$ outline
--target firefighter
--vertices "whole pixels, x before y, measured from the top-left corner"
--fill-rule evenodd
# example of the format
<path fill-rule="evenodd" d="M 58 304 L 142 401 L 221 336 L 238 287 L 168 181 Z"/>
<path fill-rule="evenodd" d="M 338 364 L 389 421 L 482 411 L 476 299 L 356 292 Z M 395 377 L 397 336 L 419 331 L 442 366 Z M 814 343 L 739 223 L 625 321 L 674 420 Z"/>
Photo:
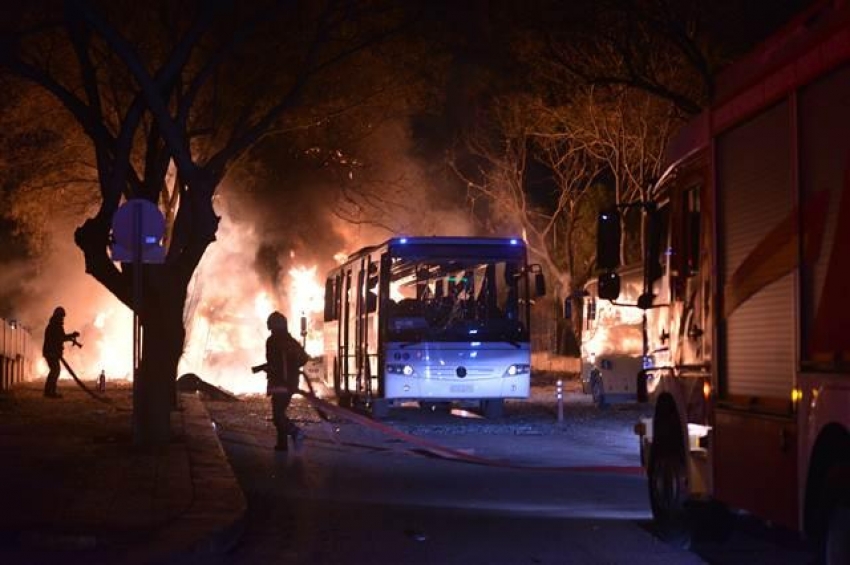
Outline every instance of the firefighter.
<path fill-rule="evenodd" d="M 288 446 L 287 438 L 292 437 L 294 447 L 298 448 L 305 437 L 303 433 L 288 417 L 286 413 L 293 394 L 298 388 L 301 367 L 309 360 L 309 356 L 301 345 L 288 331 L 288 322 L 284 315 L 276 311 L 268 316 L 267 327 L 271 333 L 266 342 L 267 395 L 271 397 L 273 422 L 277 432 L 277 441 L 275 449 L 279 451 L 286 451 Z"/>
<path fill-rule="evenodd" d="M 59 305 L 54 311 L 45 329 L 43 347 L 42 352 L 49 368 L 44 390 L 44 396 L 50 398 L 62 398 L 61 394 L 57 393 L 57 384 L 61 369 L 60 364 L 64 347 L 64 342 L 76 343 L 76 339 L 80 334 L 77 330 L 66 335 L 64 327 L 65 309 Z"/>

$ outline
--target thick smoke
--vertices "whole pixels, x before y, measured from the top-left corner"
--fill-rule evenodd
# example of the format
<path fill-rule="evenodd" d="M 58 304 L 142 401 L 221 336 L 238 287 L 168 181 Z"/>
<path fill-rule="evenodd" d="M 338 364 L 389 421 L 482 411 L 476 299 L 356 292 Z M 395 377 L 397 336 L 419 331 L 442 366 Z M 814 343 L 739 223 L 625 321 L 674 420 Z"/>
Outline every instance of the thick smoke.
<path fill-rule="evenodd" d="M 307 306 L 295 304 L 293 273 L 315 270 L 315 287 L 320 293 L 326 273 L 338 263 L 338 258 L 397 235 L 466 235 L 472 233 L 463 200 L 449 182 L 413 156 L 408 129 L 401 123 L 386 124 L 353 148 L 347 168 L 339 163 L 318 165 L 306 152 L 264 162 L 265 174 L 247 180 L 246 186 L 234 185 L 230 179 L 216 198 L 216 210 L 222 217 L 216 241 L 210 245 L 191 282 L 184 315 L 188 337 L 178 373 L 191 372 L 212 383 L 235 392 L 262 392 L 266 384 L 261 375 L 252 375 L 249 367 L 264 361 L 265 319 L 272 310 L 280 310 L 290 318 L 290 331 L 299 338 L 299 320 L 291 318 Z M 4 295 L 16 296 L 14 316 L 32 329 L 39 350 L 43 329 L 53 309 L 60 304 L 67 309 L 66 331 L 80 330 L 83 349 L 66 347 L 66 357 L 83 378 L 95 378 L 102 369 L 109 378 L 129 378 L 132 370 L 132 312 L 85 272 L 82 254 L 73 242 L 73 230 L 83 218 L 68 218 L 53 223 L 50 252 L 38 263 L 22 263 L 13 269 L 3 268 Z M 309 317 L 310 339 L 321 338 L 321 316 L 313 305 Z M 41 363 L 39 377 L 47 372 Z"/>
<path fill-rule="evenodd" d="M 126 378 L 132 373 L 132 315 L 129 309 L 121 303 L 90 276 L 86 275 L 82 253 L 73 242 L 74 224 L 68 219 L 56 218 L 52 223 L 53 231 L 48 235 L 49 249 L 41 260 L 19 265 L 16 273 L 22 278 L 9 280 L 4 277 L 2 288 L 4 293 L 14 297 L 12 316 L 32 332 L 35 357 L 39 359 L 44 328 L 55 307 L 62 306 L 66 309 L 65 329 L 68 333 L 74 330 L 82 332 L 79 341 L 84 347 L 79 348 L 66 344 L 64 356 L 80 378 L 93 379 L 103 370 L 109 378 Z M 46 375 L 46 366 L 41 360 L 36 366 L 37 377 Z"/>

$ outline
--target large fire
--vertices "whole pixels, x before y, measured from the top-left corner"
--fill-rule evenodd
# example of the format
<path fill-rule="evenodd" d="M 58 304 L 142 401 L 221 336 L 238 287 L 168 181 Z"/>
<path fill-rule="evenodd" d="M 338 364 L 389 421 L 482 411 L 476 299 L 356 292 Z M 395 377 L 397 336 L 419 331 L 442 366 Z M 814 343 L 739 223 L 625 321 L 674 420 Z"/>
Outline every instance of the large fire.
<path fill-rule="evenodd" d="M 177 374 L 194 373 L 207 382 L 238 394 L 263 393 L 267 384 L 263 374 L 252 374 L 250 367 L 265 362 L 266 320 L 271 311 L 279 310 L 289 318 L 289 332 L 304 345 L 311 356 L 321 356 L 323 349 L 321 314 L 324 309 L 324 285 L 316 264 L 295 265 L 276 282 L 262 281 L 252 262 L 258 241 L 250 228 L 235 226 L 223 216 L 217 242 L 209 248 L 192 281 L 184 314 L 187 339 Z M 81 305 L 69 309 L 65 331 L 79 330 L 81 348 L 65 345 L 65 358 L 81 379 L 91 381 L 103 371 L 107 379 L 130 379 L 132 374 L 132 313 L 110 295 L 99 290 L 91 295 L 93 313 L 88 316 Z M 36 367 L 37 376 L 47 375 L 46 363 L 40 357 Z"/>
<path fill-rule="evenodd" d="M 317 281 L 317 265 L 310 267 L 295 267 L 288 272 L 292 282 L 289 287 L 290 305 L 289 314 L 290 326 L 290 333 L 302 339 L 306 350 L 312 356 L 320 355 L 324 347 L 320 324 L 317 323 L 317 314 L 324 312 L 324 286 Z"/>

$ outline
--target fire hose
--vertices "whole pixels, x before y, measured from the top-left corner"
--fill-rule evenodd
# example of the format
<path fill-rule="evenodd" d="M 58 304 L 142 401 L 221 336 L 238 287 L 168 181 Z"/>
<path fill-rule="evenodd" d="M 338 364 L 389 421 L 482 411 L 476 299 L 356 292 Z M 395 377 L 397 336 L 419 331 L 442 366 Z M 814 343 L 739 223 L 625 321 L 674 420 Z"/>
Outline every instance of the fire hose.
<path fill-rule="evenodd" d="M 595 465 L 560 466 L 538 466 L 518 464 L 496 459 L 472 455 L 411 434 L 406 433 L 345 408 L 330 403 L 316 396 L 309 378 L 304 375 L 309 390 L 297 389 L 296 393 L 303 397 L 319 415 L 325 425 L 331 423 L 328 414 L 394 438 L 416 447 L 416 452 L 441 459 L 502 468 L 547 471 L 589 473 L 604 473 L 628 475 L 642 475 L 644 470 L 639 466 Z M 331 435 L 335 443 L 339 442 L 335 435 Z"/>
<path fill-rule="evenodd" d="M 78 385 L 83 390 L 93 398 L 101 402 L 111 404 L 112 400 L 106 397 L 97 394 L 90 390 L 78 377 L 64 357 L 59 358 L 63 365 Z M 82 348 L 82 344 L 74 337 L 71 341 L 73 346 L 80 348 Z"/>

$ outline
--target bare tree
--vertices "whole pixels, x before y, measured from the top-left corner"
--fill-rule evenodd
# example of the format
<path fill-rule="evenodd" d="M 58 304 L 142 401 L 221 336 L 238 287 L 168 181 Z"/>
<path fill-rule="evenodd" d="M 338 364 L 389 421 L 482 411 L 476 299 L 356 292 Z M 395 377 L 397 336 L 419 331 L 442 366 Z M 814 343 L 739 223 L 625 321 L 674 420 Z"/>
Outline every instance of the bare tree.
<path fill-rule="evenodd" d="M 662 171 L 664 152 L 670 137 L 681 123 L 678 114 L 669 102 L 639 90 L 622 87 L 598 88 L 591 87 L 583 90 L 579 97 L 584 100 L 584 111 L 574 131 L 588 140 L 587 145 L 595 158 L 604 164 L 606 180 L 613 190 L 614 204 L 634 213 L 620 216 L 623 222 L 630 218 L 643 218 L 640 206 L 628 209 L 629 204 L 638 204 L 649 201 L 647 191 Z M 624 238 L 620 247 L 620 260 L 623 264 L 631 262 L 643 245 L 642 239 L 627 239 L 628 230 L 625 223 L 621 232 Z"/>
<path fill-rule="evenodd" d="M 467 133 L 450 166 L 466 184 L 470 203 L 488 232 L 521 232 L 527 244 L 532 259 L 542 264 L 554 285 L 553 302 L 559 311 L 561 300 L 572 293 L 572 276 L 576 254 L 573 239 L 583 197 L 595 183 L 601 170 L 601 162 L 594 159 L 583 139 L 568 134 L 554 112 L 535 97 L 512 95 L 498 98 L 489 114 L 482 116 L 477 129 Z M 562 316 L 545 317 L 546 325 Z"/>
<path fill-rule="evenodd" d="M 212 204 L 216 188 L 233 165 L 273 127 L 288 128 L 309 113 L 307 101 L 315 100 L 313 119 L 339 102 L 346 88 L 338 88 L 339 69 L 391 35 L 400 26 L 400 11 L 390 2 L 254 2 L 248 6 L 228 1 L 161 3 L 134 8 L 128 4 L 72 0 L 61 3 L 21 8 L 0 36 L 0 67 L 50 93 L 77 122 L 90 143 L 96 172 L 98 209 L 75 232 L 75 241 L 85 256 L 86 271 L 126 305 L 133 307 L 133 265 L 113 263 L 109 254 L 111 220 L 119 205 L 128 198 L 141 198 L 160 205 L 174 215 L 165 264 L 143 267 L 143 303 L 137 312 L 145 332 L 134 403 L 136 441 L 156 445 L 167 441 L 177 365 L 186 337 L 182 318 L 188 283 L 207 247 L 214 241 L 219 221 Z"/>

